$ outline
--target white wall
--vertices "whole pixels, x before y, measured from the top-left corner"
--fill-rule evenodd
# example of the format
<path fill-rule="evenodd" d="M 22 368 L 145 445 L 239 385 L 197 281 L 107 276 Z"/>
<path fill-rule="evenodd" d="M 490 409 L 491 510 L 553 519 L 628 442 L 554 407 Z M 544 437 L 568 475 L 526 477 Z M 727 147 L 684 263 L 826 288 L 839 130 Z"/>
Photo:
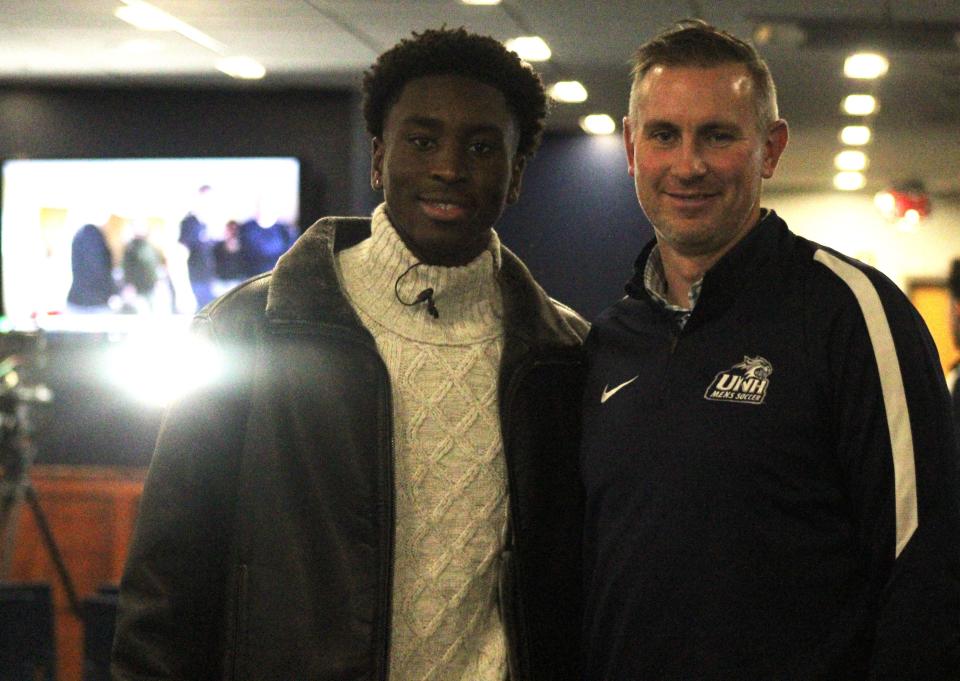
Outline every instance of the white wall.
<path fill-rule="evenodd" d="M 856 193 L 795 194 L 766 192 L 761 202 L 763 206 L 774 209 L 787 223 L 793 232 L 875 266 L 906 291 L 909 281 L 920 278 L 946 278 L 952 258 L 960 258 L 960 199 L 933 198 L 931 214 L 911 232 L 903 231 L 883 218 L 874 205 L 872 196 Z"/>

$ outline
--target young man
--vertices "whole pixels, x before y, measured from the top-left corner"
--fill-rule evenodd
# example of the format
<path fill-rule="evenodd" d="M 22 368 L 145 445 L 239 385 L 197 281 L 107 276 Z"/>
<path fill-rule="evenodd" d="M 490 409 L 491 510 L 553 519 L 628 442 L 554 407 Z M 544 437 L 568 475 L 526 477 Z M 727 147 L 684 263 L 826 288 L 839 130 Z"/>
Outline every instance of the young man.
<path fill-rule="evenodd" d="M 575 470 L 583 320 L 546 295 L 491 229 L 506 205 L 517 199 L 524 165 L 538 144 L 547 105 L 540 79 L 495 40 L 460 30 L 424 31 L 381 55 L 366 76 L 364 114 L 373 139 L 371 183 L 386 196 L 371 218 L 326 218 L 309 228 L 272 271 L 223 296 L 198 315 L 196 327 L 229 358 L 236 373 L 175 406 L 164 423 L 145 490 L 136 534 L 123 580 L 113 667 L 115 679 L 236 679 L 506 680 L 579 678 L 575 642 L 579 628 L 581 491 Z"/>
<path fill-rule="evenodd" d="M 586 487 L 584 665 L 587 679 L 793 680 L 956 679 L 960 617 L 956 456 L 945 387 L 931 339 L 915 310 L 887 278 L 859 262 L 793 235 L 775 212 L 760 208 L 761 181 L 772 176 L 787 142 L 787 125 L 778 116 L 772 76 L 751 46 L 702 22 L 686 22 L 639 48 L 624 135 L 630 175 L 657 238 L 640 255 L 625 298 L 601 315 L 587 340 L 588 368 L 581 466 Z"/>

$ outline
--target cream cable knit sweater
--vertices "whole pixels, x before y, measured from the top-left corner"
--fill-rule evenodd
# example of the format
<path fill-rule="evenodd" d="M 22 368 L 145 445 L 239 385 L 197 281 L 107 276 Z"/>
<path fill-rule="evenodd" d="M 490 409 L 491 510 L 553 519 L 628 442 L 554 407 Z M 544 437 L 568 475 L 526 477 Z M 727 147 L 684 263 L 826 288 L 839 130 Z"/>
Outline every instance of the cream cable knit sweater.
<path fill-rule="evenodd" d="M 338 262 L 344 288 L 355 310 L 372 335 L 387 366 L 392 383 L 395 449 L 396 519 L 390 681 L 503 681 L 506 677 L 506 645 L 497 607 L 498 558 L 507 516 L 506 476 L 498 413 L 497 381 L 503 342 L 502 304 L 494 276 L 500 265 L 500 242 L 494 233 L 489 248 L 465 267 L 417 266 L 402 278 L 399 291 L 404 301 L 412 301 L 424 288 L 433 287 L 439 318 L 430 317 L 425 305 L 403 306 L 393 293 L 396 280 L 417 260 L 401 241 L 381 204 L 373 214 L 371 238 L 339 254 Z"/>

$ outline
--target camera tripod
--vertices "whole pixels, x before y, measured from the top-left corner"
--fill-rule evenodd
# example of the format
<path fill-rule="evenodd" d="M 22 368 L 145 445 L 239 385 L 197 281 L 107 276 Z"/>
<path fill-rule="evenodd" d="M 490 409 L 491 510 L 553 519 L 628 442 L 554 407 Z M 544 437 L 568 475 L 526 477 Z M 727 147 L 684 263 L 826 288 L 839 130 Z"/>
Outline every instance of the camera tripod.
<path fill-rule="evenodd" d="M 30 404 L 48 402 L 50 398 L 50 391 L 44 386 L 29 388 L 18 387 L 14 378 L 13 386 L 4 388 L 0 395 L 0 463 L 3 467 L 3 477 L 0 481 L 0 529 L 2 540 L 0 547 L 0 578 L 7 579 L 11 567 L 19 521 L 19 512 L 25 501 L 31 511 L 39 529 L 43 543 L 49 555 L 66 594 L 71 611 L 79 617 L 81 612 L 80 605 L 73 583 L 29 475 L 29 470 L 35 458 L 36 449 L 32 436 L 32 424 L 30 418 Z M 9 386 L 8 376 L 15 375 L 6 360 L 0 363 L 0 375 L 5 386 Z"/>

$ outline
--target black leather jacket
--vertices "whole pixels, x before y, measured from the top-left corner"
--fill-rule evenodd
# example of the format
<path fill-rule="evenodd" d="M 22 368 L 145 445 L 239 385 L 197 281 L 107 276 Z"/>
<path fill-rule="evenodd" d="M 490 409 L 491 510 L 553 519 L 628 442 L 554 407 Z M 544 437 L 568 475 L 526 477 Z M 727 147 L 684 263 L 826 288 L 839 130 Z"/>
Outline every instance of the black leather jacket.
<path fill-rule="evenodd" d="M 336 282 L 333 253 L 369 236 L 369 219 L 323 219 L 306 232 L 271 274 L 255 278 L 212 304 L 196 317 L 197 334 L 215 345 L 230 369 L 221 379 L 176 404 L 165 419 L 144 491 L 137 527 L 123 579 L 112 670 L 114 680 L 203 679 L 382 681 L 388 678 L 394 509 L 391 392 L 387 370 L 369 333 L 363 328 Z M 511 680 L 578 679 L 577 652 L 581 610 L 580 543 L 582 496 L 576 468 L 582 369 L 580 345 L 587 326 L 576 314 L 550 300 L 516 257 L 504 249 L 499 281 L 504 295 L 506 339 L 498 385 L 501 424 L 509 481 L 510 529 L 500 568 L 501 613 L 507 631 Z"/>

